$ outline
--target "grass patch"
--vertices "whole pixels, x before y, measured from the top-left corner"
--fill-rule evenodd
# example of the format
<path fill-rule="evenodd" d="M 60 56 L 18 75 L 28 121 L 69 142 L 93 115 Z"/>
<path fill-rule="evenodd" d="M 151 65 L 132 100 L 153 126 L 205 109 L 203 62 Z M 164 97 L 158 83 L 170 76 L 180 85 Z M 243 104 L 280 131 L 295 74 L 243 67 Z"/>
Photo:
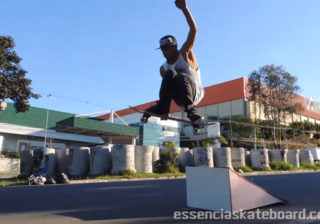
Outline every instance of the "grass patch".
<path fill-rule="evenodd" d="M 263 167 L 261 168 L 252 168 L 254 172 L 255 171 L 272 171 L 272 169 L 268 167 Z"/>
<path fill-rule="evenodd" d="M 23 178 L 13 177 L 15 178 L 10 178 L 0 179 L 0 186 L 16 185 L 23 185 L 27 183 L 27 178 Z"/>
<path fill-rule="evenodd" d="M 269 164 L 271 169 L 274 170 L 294 170 L 297 168 L 292 165 L 294 164 L 284 162 L 282 161 L 270 161 Z"/>
<path fill-rule="evenodd" d="M 97 176 L 93 178 L 96 179 L 110 180 L 117 179 L 130 179 L 149 178 L 153 178 L 170 177 L 182 177 L 186 174 L 180 172 L 176 170 L 173 170 L 176 172 L 160 173 L 145 173 L 137 172 L 135 173 L 131 171 L 126 171 L 128 170 L 124 171 L 123 175 L 109 175 Z"/>
<path fill-rule="evenodd" d="M 241 166 L 233 169 L 237 170 L 236 171 L 241 173 L 246 172 L 253 172 L 253 169 L 251 167 L 247 166 Z"/>
<path fill-rule="evenodd" d="M 320 168 L 320 164 L 319 162 L 312 164 L 305 162 L 301 162 L 300 165 L 300 169 L 304 169 L 319 170 Z"/>

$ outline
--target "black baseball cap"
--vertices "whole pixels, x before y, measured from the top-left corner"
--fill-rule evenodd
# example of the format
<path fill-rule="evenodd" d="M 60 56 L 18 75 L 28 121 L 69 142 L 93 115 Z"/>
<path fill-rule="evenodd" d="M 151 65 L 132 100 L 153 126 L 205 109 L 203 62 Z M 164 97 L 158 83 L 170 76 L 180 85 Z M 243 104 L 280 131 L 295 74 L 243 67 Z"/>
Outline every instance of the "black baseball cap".
<path fill-rule="evenodd" d="M 159 42 L 160 43 L 160 47 L 156 49 L 160 49 L 162 46 L 169 45 L 177 45 L 177 41 L 175 37 L 171 35 L 167 35 L 163 37 L 162 37 Z"/>

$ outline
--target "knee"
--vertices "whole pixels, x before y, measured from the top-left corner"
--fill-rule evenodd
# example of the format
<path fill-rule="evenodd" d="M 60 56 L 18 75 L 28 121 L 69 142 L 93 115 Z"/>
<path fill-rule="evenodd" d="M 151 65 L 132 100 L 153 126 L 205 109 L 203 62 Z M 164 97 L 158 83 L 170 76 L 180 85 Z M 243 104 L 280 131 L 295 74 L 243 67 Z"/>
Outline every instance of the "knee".
<path fill-rule="evenodd" d="M 184 84 L 184 85 L 189 83 L 190 81 L 190 80 L 186 74 L 184 73 L 178 73 L 174 78 L 175 82 L 178 84 Z"/>
<path fill-rule="evenodd" d="M 175 70 L 167 70 L 165 73 L 164 77 L 167 78 L 172 78 L 176 77 L 177 73 Z"/>

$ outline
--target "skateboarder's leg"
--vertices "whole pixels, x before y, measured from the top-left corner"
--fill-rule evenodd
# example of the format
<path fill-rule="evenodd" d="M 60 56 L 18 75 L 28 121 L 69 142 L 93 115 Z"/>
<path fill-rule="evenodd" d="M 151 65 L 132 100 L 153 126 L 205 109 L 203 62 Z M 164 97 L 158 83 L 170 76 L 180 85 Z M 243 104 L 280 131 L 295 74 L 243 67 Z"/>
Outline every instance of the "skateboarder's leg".
<path fill-rule="evenodd" d="M 203 119 L 197 112 L 195 108 L 194 107 L 194 101 L 196 93 L 196 87 L 195 85 L 186 74 L 182 73 L 178 73 L 174 78 L 174 83 L 175 87 L 172 92 L 172 96 L 177 105 L 184 107 L 188 117 L 192 122 L 198 122 Z"/>
<path fill-rule="evenodd" d="M 174 78 L 174 84 L 175 88 L 173 88 L 172 95 L 173 98 L 177 105 L 181 106 L 186 108 L 193 104 L 195 96 L 195 87 L 193 83 L 186 74 L 182 73 L 178 73 Z"/>
<path fill-rule="evenodd" d="M 168 114 L 170 110 L 170 107 L 172 99 L 172 94 L 174 87 L 174 78 L 172 78 L 176 75 L 175 71 L 169 70 L 165 73 L 165 74 L 162 80 L 160 89 L 159 94 L 159 101 L 157 101 L 158 106 L 159 104 L 159 109 L 162 115 L 163 114 Z"/>
<path fill-rule="evenodd" d="M 170 71 L 167 71 L 162 80 L 160 89 L 159 94 L 159 100 L 158 100 L 156 105 L 149 107 L 151 108 L 146 109 L 147 112 L 149 112 L 165 116 L 169 114 L 171 102 L 172 100 L 172 90 L 174 86 L 173 83 L 173 77 L 177 74 L 173 71 L 169 70 Z M 150 116 L 149 114 L 144 114 L 141 120 L 143 122 L 147 122 L 147 121 Z"/>

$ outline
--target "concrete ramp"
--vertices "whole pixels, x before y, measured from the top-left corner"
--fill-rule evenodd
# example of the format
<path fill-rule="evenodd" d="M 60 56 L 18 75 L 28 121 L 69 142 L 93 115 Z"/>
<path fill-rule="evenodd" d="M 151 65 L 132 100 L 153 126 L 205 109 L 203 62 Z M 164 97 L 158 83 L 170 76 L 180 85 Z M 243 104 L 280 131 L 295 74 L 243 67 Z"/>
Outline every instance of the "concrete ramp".
<path fill-rule="evenodd" d="M 286 202 L 285 200 L 281 199 L 240 175 L 235 171 L 229 168 L 219 168 L 197 167 L 187 167 L 186 171 L 187 203 L 188 207 L 217 211 L 231 211 L 248 210 L 273 204 Z"/>

